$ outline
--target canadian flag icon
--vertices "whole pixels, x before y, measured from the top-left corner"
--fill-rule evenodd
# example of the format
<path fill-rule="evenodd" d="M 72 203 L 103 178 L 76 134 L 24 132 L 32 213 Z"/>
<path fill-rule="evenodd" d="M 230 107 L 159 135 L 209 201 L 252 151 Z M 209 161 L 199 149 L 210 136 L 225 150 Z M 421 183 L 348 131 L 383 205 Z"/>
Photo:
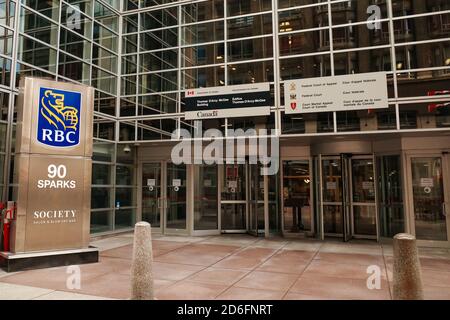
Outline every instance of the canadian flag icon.
<path fill-rule="evenodd" d="M 194 91 L 193 90 L 189 90 L 187 93 L 188 96 L 190 96 L 194 95 Z"/>
<path fill-rule="evenodd" d="M 296 110 L 297 106 L 297 103 L 295 102 L 291 102 L 290 106 L 291 104 L 291 109 L 294 110 Z"/>

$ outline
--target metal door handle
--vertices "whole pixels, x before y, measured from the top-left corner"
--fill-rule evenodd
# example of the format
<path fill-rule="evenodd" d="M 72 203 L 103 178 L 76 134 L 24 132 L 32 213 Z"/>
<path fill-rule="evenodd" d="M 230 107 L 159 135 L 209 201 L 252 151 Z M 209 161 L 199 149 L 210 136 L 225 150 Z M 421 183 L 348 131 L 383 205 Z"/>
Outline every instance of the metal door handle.
<path fill-rule="evenodd" d="M 443 202 L 442 205 L 442 211 L 444 216 L 447 216 L 447 211 L 446 209 L 447 205 L 446 207 L 446 202 Z"/>
<path fill-rule="evenodd" d="M 161 207 L 161 201 L 160 200 L 162 199 L 158 198 L 157 199 L 157 208 L 160 209 Z"/>

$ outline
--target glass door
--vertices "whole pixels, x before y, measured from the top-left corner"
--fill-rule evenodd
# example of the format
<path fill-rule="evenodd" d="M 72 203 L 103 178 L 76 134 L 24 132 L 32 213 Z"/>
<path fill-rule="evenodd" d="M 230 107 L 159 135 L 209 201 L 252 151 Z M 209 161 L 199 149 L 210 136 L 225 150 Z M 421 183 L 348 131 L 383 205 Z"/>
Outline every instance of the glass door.
<path fill-rule="evenodd" d="M 378 219 L 377 215 L 374 161 L 372 156 L 355 156 L 343 154 L 339 157 L 319 157 L 321 167 L 319 171 L 321 184 L 319 193 L 320 219 L 322 226 L 319 233 L 328 236 L 343 237 L 344 241 L 348 241 L 354 238 L 378 239 L 377 231 Z"/>
<path fill-rule="evenodd" d="M 283 178 L 283 233 L 298 234 L 312 233 L 314 229 L 314 220 L 312 216 L 311 200 L 312 196 L 312 180 L 310 172 L 310 160 L 285 160 L 282 162 Z"/>
<path fill-rule="evenodd" d="M 385 155 L 377 157 L 377 163 L 378 191 L 378 205 L 380 228 L 380 236 L 386 238 L 391 238 L 405 230 L 404 206 L 403 195 L 403 174 L 400 155 Z"/>
<path fill-rule="evenodd" d="M 410 182 L 410 192 L 412 195 L 412 201 L 414 228 L 414 232 L 417 239 L 428 244 L 434 244 L 440 246 L 449 246 L 449 241 L 450 237 L 449 232 L 450 229 L 448 216 L 450 211 L 449 206 L 449 190 L 450 186 L 449 165 L 448 155 L 429 156 L 413 156 L 409 157 L 409 166 L 410 172 L 409 176 Z"/>
<path fill-rule="evenodd" d="M 196 235 L 208 235 L 210 231 L 218 231 L 218 200 L 218 169 L 217 165 L 202 165 L 194 165 L 194 204 L 193 202 L 194 210 L 194 216 L 193 229 Z"/>
<path fill-rule="evenodd" d="M 352 223 L 352 199 L 351 170 L 351 156 L 342 153 L 340 164 L 341 162 L 342 186 L 342 223 L 343 239 L 345 243 L 351 240 L 353 236 Z"/>
<path fill-rule="evenodd" d="M 248 197 L 249 201 L 249 228 L 248 232 L 253 235 L 257 236 L 265 233 L 265 203 L 264 199 L 265 181 L 265 176 L 261 175 L 261 165 L 253 165 L 249 164 L 248 167 L 249 177 L 248 181 L 249 181 L 248 187 L 249 193 Z"/>
<path fill-rule="evenodd" d="M 165 221 L 165 232 L 176 233 L 187 233 L 187 221 L 186 217 L 187 211 L 187 192 L 186 188 L 187 184 L 187 169 L 185 164 L 177 165 L 170 163 L 166 163 L 166 192 L 164 204 L 166 220 Z"/>
<path fill-rule="evenodd" d="M 246 164 L 226 164 L 219 167 L 219 180 L 221 183 L 220 203 L 221 219 L 221 229 L 222 233 L 247 233 L 247 189 L 246 183 L 247 179 Z"/>
<path fill-rule="evenodd" d="M 373 157 L 364 157 L 354 157 L 350 159 L 351 171 L 351 202 L 352 236 L 358 238 L 378 238 L 378 232 L 377 227 L 378 223 L 375 176 L 374 161 Z"/>
<path fill-rule="evenodd" d="M 330 158 L 322 157 L 321 166 L 321 173 L 322 177 L 321 182 L 322 199 L 321 204 L 323 227 L 323 232 L 325 236 L 342 236 L 344 231 L 343 228 L 343 204 L 344 202 L 343 197 L 342 166 L 341 158 Z"/>
<path fill-rule="evenodd" d="M 162 202 L 162 165 L 159 161 L 154 163 L 142 163 L 142 190 L 141 194 L 142 212 L 142 221 L 150 222 L 152 228 L 161 230 L 162 222 L 161 224 Z"/>

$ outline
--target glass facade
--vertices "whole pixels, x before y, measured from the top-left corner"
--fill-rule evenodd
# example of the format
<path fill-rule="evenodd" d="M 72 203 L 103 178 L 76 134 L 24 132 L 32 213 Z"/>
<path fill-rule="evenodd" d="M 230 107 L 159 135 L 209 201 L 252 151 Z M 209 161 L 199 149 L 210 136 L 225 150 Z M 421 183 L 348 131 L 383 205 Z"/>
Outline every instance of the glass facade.
<path fill-rule="evenodd" d="M 0 0 L 0 194 L 3 201 L 11 197 L 14 150 L 15 104 L 20 78 L 29 75 L 85 84 L 95 87 L 94 158 L 92 197 L 92 232 L 114 231 L 132 226 L 136 219 L 138 186 L 136 144 L 169 140 L 173 130 L 181 127 L 193 131 L 193 122 L 184 120 L 183 91 L 193 88 L 269 82 L 273 98 L 270 117 L 244 118 L 202 121 L 204 128 L 214 127 L 226 132 L 225 128 L 278 128 L 282 137 L 300 137 L 312 135 L 348 135 L 356 133 L 445 131 L 450 129 L 449 95 L 450 81 L 450 2 L 443 0 L 238 0 L 177 1 L 171 0 Z M 362 73 L 384 71 L 388 74 L 389 105 L 385 109 L 297 115 L 285 115 L 284 110 L 284 80 Z M 211 183 L 195 190 L 195 197 L 204 197 L 209 200 L 193 208 L 195 215 L 194 229 L 202 230 L 211 224 L 207 217 L 215 214 L 215 206 L 224 206 L 231 211 L 243 209 L 214 202 L 210 195 L 217 187 L 215 179 Z M 309 228 L 313 221 L 304 221 L 296 227 L 293 215 L 284 228 Z M 306 189 L 293 176 L 292 181 L 286 181 L 290 192 Z M 195 176 L 208 176 L 209 167 L 195 168 Z M 341 229 L 339 220 L 326 226 L 331 233 Z M 327 212 L 334 217 L 342 214 L 330 205 Z M 380 15 L 366 12 L 369 6 L 377 6 Z M 388 160 L 380 160 L 380 166 L 395 165 Z M 180 213 L 175 213 L 173 221 L 183 220 Z"/>

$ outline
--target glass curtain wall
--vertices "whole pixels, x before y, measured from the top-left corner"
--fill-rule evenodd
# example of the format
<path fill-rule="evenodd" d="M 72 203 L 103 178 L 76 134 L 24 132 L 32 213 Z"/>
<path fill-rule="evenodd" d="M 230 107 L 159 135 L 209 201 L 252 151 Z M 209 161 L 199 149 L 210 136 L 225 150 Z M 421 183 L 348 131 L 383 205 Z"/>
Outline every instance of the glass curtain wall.
<path fill-rule="evenodd" d="M 95 116 L 94 135 L 96 142 L 117 143 L 116 150 L 139 142 L 168 140 L 173 130 L 179 127 L 193 130 L 194 124 L 183 119 L 183 91 L 192 88 L 264 82 L 270 82 L 273 99 L 271 116 L 245 119 L 227 119 L 205 122 L 201 126 L 218 128 L 224 132 L 236 128 L 276 128 L 285 136 L 300 136 L 306 134 L 344 134 L 357 131 L 366 132 L 449 129 L 450 125 L 449 101 L 450 75 L 450 3 L 445 1 L 394 0 L 386 2 L 371 0 L 233 0 L 181 1 L 159 0 L 0 0 L 0 157 L 2 198 L 12 198 L 12 182 L 5 169 L 14 167 L 14 136 L 15 118 L 14 107 L 20 79 L 28 75 L 92 85 L 95 89 Z M 376 110 L 286 116 L 284 112 L 284 80 L 362 73 L 386 70 L 388 74 L 389 105 Z M 136 200 L 127 198 L 129 193 L 134 198 L 135 180 L 123 178 L 136 173 L 127 161 L 112 159 L 113 164 L 110 185 L 117 185 L 105 210 L 111 217 L 102 220 L 108 231 L 115 228 L 114 220 L 127 227 L 133 219 Z M 378 6 L 380 14 L 368 23 L 367 7 Z M 117 198 L 122 206 L 117 212 Z"/>
<path fill-rule="evenodd" d="M 175 127 L 193 128 L 193 123 L 165 115 L 184 111 L 182 99 L 185 89 L 259 82 L 272 82 L 274 117 L 280 116 L 282 135 L 292 135 L 322 133 L 334 134 L 356 131 L 376 132 L 381 131 L 446 128 L 450 126 L 448 106 L 440 95 L 448 96 L 450 61 L 448 42 L 449 3 L 439 1 L 393 0 L 391 9 L 387 3 L 373 0 L 358 1 L 262 0 L 229 1 L 214 0 L 193 2 L 151 1 L 125 1 L 123 23 L 122 88 L 121 115 L 139 117 L 126 122 L 129 126 L 137 126 L 137 133 L 131 140 L 165 140 Z M 389 104 L 382 109 L 375 110 L 299 115 L 284 115 L 284 80 L 385 71 L 388 75 Z M 373 16 L 367 13 L 368 6 L 376 6 L 379 15 Z M 272 119 L 265 117 L 261 122 L 266 127 L 271 127 Z M 233 127 L 234 119 L 228 119 L 221 126 Z M 262 127 L 254 123 L 250 127 Z"/>

